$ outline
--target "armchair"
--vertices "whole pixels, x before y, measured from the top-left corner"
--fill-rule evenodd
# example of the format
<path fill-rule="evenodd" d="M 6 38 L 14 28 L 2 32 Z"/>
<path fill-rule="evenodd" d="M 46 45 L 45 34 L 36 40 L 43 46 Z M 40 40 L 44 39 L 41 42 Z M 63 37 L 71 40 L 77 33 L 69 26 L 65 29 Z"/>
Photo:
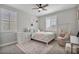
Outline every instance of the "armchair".
<path fill-rule="evenodd" d="M 64 47 L 66 43 L 66 40 L 67 42 L 70 38 L 70 32 L 65 32 L 67 33 L 61 32 L 59 36 L 57 37 L 57 41 L 59 45 Z"/>

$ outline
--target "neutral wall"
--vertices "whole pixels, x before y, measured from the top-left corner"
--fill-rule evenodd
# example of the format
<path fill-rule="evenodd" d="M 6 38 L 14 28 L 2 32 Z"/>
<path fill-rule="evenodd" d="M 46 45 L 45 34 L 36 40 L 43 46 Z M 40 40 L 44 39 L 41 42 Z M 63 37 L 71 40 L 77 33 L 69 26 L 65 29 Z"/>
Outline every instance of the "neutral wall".
<path fill-rule="evenodd" d="M 18 24 L 17 22 L 18 26 L 17 29 L 18 27 L 18 32 L 23 32 L 25 28 L 30 28 L 32 23 L 34 26 L 34 28 L 37 28 L 36 20 L 38 19 L 34 16 L 30 14 L 23 12 L 19 12 L 18 22 L 17 20 Z"/>
<path fill-rule="evenodd" d="M 78 33 L 79 31 L 79 4 L 78 6 Z"/>
<path fill-rule="evenodd" d="M 37 19 L 39 19 L 38 22 L 38 26 L 41 31 L 45 31 L 46 25 L 45 16 L 40 17 Z"/>
<path fill-rule="evenodd" d="M 78 33 L 79 31 L 79 19 L 78 21 Z"/>
<path fill-rule="evenodd" d="M 76 35 L 76 34 L 78 30 L 77 17 L 77 7 L 76 7 L 74 8 L 73 8 L 61 11 L 60 12 L 52 13 L 51 14 L 39 17 L 38 16 L 39 20 L 39 27 L 41 30 L 45 30 L 45 26 L 46 28 L 45 23 L 45 17 L 50 16 L 57 16 L 57 33 L 59 33 L 62 28 L 64 31 L 72 32 L 71 33 Z M 52 29 L 53 31 L 53 28 Z"/>
<path fill-rule="evenodd" d="M 12 32 L 0 32 L 0 45 L 6 44 L 7 43 L 16 42 L 17 36 L 15 32 L 14 33 Z"/>
<path fill-rule="evenodd" d="M 19 32 L 23 32 L 25 28 L 30 27 L 31 21 L 30 17 L 31 19 L 30 15 L 21 11 L 21 13 L 20 11 L 18 15 L 17 26 L 17 31 Z"/>

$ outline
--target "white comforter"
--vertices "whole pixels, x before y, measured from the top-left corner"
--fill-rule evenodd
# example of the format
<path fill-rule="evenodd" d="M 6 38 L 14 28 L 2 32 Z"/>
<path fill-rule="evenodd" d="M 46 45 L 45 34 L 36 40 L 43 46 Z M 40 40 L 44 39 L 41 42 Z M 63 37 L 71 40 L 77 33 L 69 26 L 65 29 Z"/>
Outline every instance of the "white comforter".
<path fill-rule="evenodd" d="M 53 32 L 37 32 L 32 35 L 32 39 L 40 41 L 47 43 L 54 39 L 55 37 L 55 33 Z"/>

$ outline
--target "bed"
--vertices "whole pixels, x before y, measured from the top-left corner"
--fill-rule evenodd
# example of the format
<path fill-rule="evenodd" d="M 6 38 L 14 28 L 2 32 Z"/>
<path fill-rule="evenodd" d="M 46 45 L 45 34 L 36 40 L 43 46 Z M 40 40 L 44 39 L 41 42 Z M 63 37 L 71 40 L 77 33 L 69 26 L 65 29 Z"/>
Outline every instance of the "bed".
<path fill-rule="evenodd" d="M 56 35 L 55 36 L 55 32 L 35 32 L 37 33 L 33 33 L 32 36 L 32 40 L 34 40 L 46 43 L 46 44 L 50 44 L 48 43 L 55 39 Z"/>

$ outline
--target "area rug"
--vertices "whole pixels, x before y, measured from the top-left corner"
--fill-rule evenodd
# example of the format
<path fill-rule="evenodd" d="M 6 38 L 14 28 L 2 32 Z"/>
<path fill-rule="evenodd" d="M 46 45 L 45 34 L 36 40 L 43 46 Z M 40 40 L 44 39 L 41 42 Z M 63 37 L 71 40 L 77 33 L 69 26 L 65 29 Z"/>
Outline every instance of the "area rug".
<path fill-rule="evenodd" d="M 29 41 L 26 41 L 20 44 L 17 44 L 17 45 L 24 53 L 29 54 L 45 54 L 49 52 L 53 47 L 53 45 L 51 44 L 47 45 L 43 43 L 31 40 L 27 40 Z"/>

